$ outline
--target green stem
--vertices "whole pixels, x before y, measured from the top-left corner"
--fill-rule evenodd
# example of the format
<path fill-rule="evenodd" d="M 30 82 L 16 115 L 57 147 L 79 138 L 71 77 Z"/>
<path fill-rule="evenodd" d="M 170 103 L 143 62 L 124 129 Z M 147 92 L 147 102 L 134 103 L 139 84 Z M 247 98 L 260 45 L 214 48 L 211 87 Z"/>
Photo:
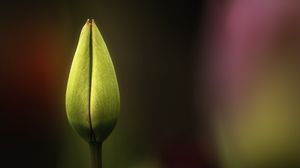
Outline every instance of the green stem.
<path fill-rule="evenodd" d="M 100 143 L 90 143 L 91 159 L 91 168 L 102 168 L 102 144 Z"/>

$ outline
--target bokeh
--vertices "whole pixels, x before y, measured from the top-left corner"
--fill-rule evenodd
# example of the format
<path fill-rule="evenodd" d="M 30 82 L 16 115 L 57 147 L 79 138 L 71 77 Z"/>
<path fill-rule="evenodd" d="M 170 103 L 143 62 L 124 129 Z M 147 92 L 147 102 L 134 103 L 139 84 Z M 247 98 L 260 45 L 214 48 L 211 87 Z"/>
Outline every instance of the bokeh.
<path fill-rule="evenodd" d="M 213 111 L 214 115 L 213 119 L 218 147 L 222 167 L 248 167 L 265 168 L 288 167 L 300 167 L 299 120 L 299 66 L 300 18 L 299 1 L 288 0 L 284 1 L 278 0 L 268 1 L 254 0 L 250 1 L 236 0 L 229 1 L 214 1 L 211 5 L 210 13 L 208 18 L 210 26 L 209 36 L 208 53 L 207 76 L 210 84 L 210 92 Z"/>
<path fill-rule="evenodd" d="M 81 29 L 88 18 L 94 18 L 105 40 L 114 63 L 119 83 L 121 98 L 121 112 L 115 129 L 103 145 L 103 168 L 236 168 L 254 167 L 259 168 L 300 167 L 299 100 L 300 100 L 299 79 L 300 10 L 298 1 L 292 0 L 198 0 L 193 1 L 181 0 L 133 0 L 123 1 L 103 0 L 17 1 L 0 1 L 0 161 L 0 167 L 63 168 L 88 168 L 90 164 L 88 145 L 71 128 L 67 120 L 65 109 L 65 94 L 68 76 Z"/>

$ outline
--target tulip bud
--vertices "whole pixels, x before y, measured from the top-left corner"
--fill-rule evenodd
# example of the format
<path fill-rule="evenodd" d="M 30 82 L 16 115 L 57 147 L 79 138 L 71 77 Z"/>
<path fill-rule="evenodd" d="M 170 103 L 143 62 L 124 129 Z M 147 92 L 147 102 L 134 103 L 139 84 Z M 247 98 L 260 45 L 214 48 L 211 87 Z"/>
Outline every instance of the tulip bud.
<path fill-rule="evenodd" d="M 120 102 L 118 85 L 115 70 L 106 45 L 93 19 L 89 19 L 82 29 L 76 51 L 73 60 L 68 81 L 66 95 L 66 109 L 69 122 L 74 130 L 85 140 L 90 143 L 102 143 L 108 136 L 114 128 L 120 108 Z"/>

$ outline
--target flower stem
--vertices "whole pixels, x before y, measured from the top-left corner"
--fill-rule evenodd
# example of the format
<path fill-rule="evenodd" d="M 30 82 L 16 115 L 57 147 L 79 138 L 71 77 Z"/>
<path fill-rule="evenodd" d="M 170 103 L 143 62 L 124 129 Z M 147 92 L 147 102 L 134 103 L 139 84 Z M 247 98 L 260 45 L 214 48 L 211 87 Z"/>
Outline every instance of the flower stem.
<path fill-rule="evenodd" d="M 90 143 L 91 159 L 91 168 L 102 168 L 102 144 L 100 143 Z"/>

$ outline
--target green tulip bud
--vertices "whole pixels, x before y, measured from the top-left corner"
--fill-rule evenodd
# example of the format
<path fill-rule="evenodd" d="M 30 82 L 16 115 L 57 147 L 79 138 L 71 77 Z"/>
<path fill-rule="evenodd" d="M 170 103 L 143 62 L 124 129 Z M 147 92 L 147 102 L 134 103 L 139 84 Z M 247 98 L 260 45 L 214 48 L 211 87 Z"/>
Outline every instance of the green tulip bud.
<path fill-rule="evenodd" d="M 89 143 L 98 144 L 102 143 L 108 136 L 114 128 L 120 108 L 120 102 L 118 85 L 115 70 L 106 45 L 93 19 L 89 19 L 82 29 L 76 51 L 73 60 L 68 81 L 66 95 L 66 109 L 69 122 L 74 130 L 84 139 Z"/>

